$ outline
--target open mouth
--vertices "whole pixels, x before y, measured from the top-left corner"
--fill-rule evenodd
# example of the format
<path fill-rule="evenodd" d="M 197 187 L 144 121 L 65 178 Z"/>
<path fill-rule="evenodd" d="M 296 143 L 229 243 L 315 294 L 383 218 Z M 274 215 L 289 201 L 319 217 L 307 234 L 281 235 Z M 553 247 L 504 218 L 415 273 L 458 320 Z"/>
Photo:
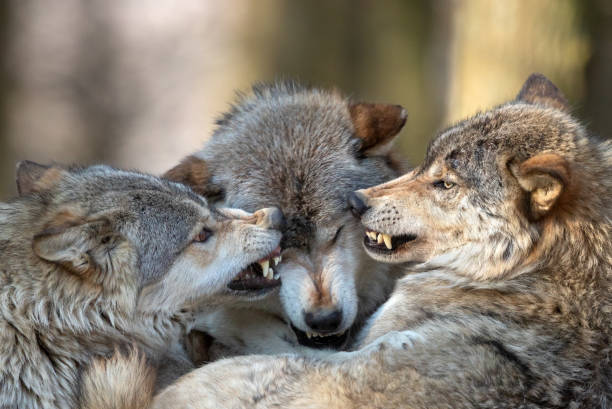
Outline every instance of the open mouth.
<path fill-rule="evenodd" d="M 344 332 L 337 334 L 326 335 L 304 332 L 292 325 L 291 326 L 292 330 L 294 331 L 300 344 L 309 347 L 319 349 L 329 348 L 334 349 L 341 349 L 345 344 L 349 334 L 349 330 L 345 330 Z"/>
<path fill-rule="evenodd" d="M 281 253 L 281 248 L 278 247 L 270 253 L 270 254 L 254 263 L 250 264 L 243 270 L 228 284 L 228 288 L 235 291 L 250 292 L 271 289 L 280 286 L 281 282 L 279 275 L 274 271 L 272 267 L 276 267 L 282 260 Z"/>
<path fill-rule="evenodd" d="M 370 230 L 366 230 L 364 240 L 364 244 L 367 249 L 384 254 L 391 254 L 403 245 L 409 242 L 416 240 L 417 236 L 413 234 L 406 234 L 394 236 Z"/>

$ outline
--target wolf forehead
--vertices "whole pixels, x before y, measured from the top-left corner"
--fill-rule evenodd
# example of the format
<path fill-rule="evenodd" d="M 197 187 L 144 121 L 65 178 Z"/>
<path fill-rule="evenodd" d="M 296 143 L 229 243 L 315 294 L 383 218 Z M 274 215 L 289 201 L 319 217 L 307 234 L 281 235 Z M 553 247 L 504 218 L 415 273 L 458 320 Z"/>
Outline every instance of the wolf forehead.
<path fill-rule="evenodd" d="M 86 168 L 71 168 L 57 187 L 58 195 L 50 201 L 61 210 L 67 205 L 76 212 L 75 216 L 88 217 L 103 216 L 112 223 L 114 229 L 130 240 L 138 253 L 140 269 L 143 273 L 145 280 L 155 279 L 164 273 L 188 241 L 196 224 L 200 220 L 209 216 L 209 210 L 206 206 L 206 201 L 185 186 L 148 175 L 115 169 L 107 166 L 94 166 Z"/>
<path fill-rule="evenodd" d="M 581 127 L 571 116 L 555 109 L 517 102 L 513 102 L 463 121 L 443 132 L 430 143 L 422 169 L 426 169 L 433 164 L 442 162 L 449 168 L 456 172 L 468 182 L 495 189 L 501 187 L 501 179 L 499 169 L 499 159 L 522 161 L 537 153 L 545 151 L 559 153 L 569 160 L 573 155 L 578 139 L 584 137 L 584 132 Z"/>
<path fill-rule="evenodd" d="M 393 172 L 383 156 L 365 156 L 360 154 L 361 140 L 355 137 L 353 125 L 349 111 L 349 101 L 336 92 L 307 88 L 292 82 L 256 86 L 251 95 L 241 97 L 231 110 L 218 121 L 218 127 L 204 150 L 197 155 L 208 163 L 213 182 L 221 186 L 227 205 L 251 211 L 268 206 L 276 206 L 282 210 L 287 221 L 284 236 L 285 245 L 293 247 L 308 247 L 316 227 L 335 219 L 347 209 L 346 198 L 349 192 L 381 183 L 393 177 Z"/>
<path fill-rule="evenodd" d="M 145 174 L 122 170 L 103 165 L 86 167 L 73 167 L 69 168 L 59 187 L 61 192 L 59 196 L 60 201 L 78 201 L 82 200 L 89 203 L 93 206 L 108 206 L 110 203 L 103 201 L 104 196 L 110 200 L 121 200 L 121 198 L 128 198 L 134 202 L 140 202 L 144 205 L 152 206 L 161 203 L 160 195 L 166 195 L 174 198 L 173 202 L 177 203 L 181 201 L 190 202 L 203 207 L 207 206 L 206 200 L 186 186 Z M 92 197 L 100 198 L 100 201 L 92 200 Z"/>

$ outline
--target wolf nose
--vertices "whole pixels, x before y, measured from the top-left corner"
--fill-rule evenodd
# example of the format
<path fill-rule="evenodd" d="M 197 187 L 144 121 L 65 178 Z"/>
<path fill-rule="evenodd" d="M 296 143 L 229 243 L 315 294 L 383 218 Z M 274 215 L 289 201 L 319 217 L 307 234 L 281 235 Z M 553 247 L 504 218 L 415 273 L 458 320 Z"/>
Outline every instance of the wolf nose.
<path fill-rule="evenodd" d="M 336 331 L 339 327 L 342 321 L 342 311 L 337 309 L 332 310 L 320 310 L 313 312 L 305 312 L 304 317 L 305 323 L 311 328 L 316 331 L 323 332 L 332 332 Z"/>
<path fill-rule="evenodd" d="M 359 219 L 369 208 L 366 204 L 366 199 L 364 195 L 358 191 L 356 191 L 349 194 L 348 202 L 349 202 L 350 209 L 352 213 L 355 217 Z"/>
<path fill-rule="evenodd" d="M 279 208 L 273 207 L 258 210 L 255 214 L 257 216 L 257 220 L 256 224 L 260 227 L 270 229 L 281 230 L 285 224 L 285 220 L 284 216 L 282 212 Z"/>

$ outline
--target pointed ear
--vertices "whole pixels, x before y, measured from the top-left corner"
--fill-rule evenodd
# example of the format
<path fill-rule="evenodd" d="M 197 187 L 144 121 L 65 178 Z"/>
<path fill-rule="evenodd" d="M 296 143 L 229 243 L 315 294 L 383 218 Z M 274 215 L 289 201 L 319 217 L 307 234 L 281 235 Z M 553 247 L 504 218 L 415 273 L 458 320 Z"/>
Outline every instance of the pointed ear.
<path fill-rule="evenodd" d="M 525 82 L 516 99 L 523 102 L 545 106 L 546 107 L 555 108 L 568 113 L 571 111 L 570 104 L 558 88 L 547 78 L 543 74 L 533 73 Z"/>
<path fill-rule="evenodd" d="M 386 154 L 389 150 L 394 136 L 398 134 L 406 122 L 407 114 L 406 110 L 399 105 L 364 103 L 353 103 L 348 107 L 355 131 L 355 136 L 361 140 L 361 145 L 360 152 L 366 154 Z"/>
<path fill-rule="evenodd" d="M 120 242 L 125 241 L 121 235 L 114 231 L 108 219 L 101 219 L 87 222 L 77 217 L 72 217 L 65 213 L 60 213 L 56 221 L 60 223 L 52 225 L 33 238 L 33 252 L 39 257 L 47 261 L 61 265 L 71 272 L 80 276 L 90 276 L 96 273 L 105 273 L 112 264 L 109 260 L 112 255 L 109 249 L 115 250 Z"/>
<path fill-rule="evenodd" d="M 16 173 L 16 182 L 19 196 L 23 196 L 32 193 L 50 189 L 53 187 L 66 175 L 67 171 L 55 166 L 51 166 L 41 165 L 31 161 L 24 160 L 17 164 Z"/>
<path fill-rule="evenodd" d="M 212 176 L 205 161 L 191 154 L 177 165 L 162 175 L 163 178 L 189 186 L 192 190 L 201 195 L 207 197 L 219 196 L 222 192 L 221 187 L 212 183 Z"/>
<path fill-rule="evenodd" d="M 568 189 L 570 181 L 570 171 L 567 161 L 558 155 L 550 153 L 539 154 L 515 166 L 512 170 L 522 189 L 529 193 L 530 214 L 532 218 L 536 220 L 547 214 L 559 200 L 564 191 Z"/>

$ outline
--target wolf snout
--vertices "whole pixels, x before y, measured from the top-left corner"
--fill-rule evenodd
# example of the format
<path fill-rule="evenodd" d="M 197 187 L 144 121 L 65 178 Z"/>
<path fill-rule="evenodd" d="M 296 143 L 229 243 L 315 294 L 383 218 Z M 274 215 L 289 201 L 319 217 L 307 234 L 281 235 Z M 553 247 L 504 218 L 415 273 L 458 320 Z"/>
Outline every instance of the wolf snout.
<path fill-rule="evenodd" d="M 342 322 L 342 311 L 339 309 L 321 309 L 314 311 L 304 313 L 304 322 L 313 330 L 322 333 L 337 331 Z"/>
<path fill-rule="evenodd" d="M 285 223 L 285 218 L 282 212 L 279 208 L 273 207 L 261 209 L 254 213 L 256 220 L 255 224 L 261 228 L 270 229 L 281 230 Z"/>
<path fill-rule="evenodd" d="M 369 208 L 367 204 L 367 198 L 363 194 L 358 191 L 350 193 L 348 200 L 351 212 L 355 217 L 359 219 Z"/>

